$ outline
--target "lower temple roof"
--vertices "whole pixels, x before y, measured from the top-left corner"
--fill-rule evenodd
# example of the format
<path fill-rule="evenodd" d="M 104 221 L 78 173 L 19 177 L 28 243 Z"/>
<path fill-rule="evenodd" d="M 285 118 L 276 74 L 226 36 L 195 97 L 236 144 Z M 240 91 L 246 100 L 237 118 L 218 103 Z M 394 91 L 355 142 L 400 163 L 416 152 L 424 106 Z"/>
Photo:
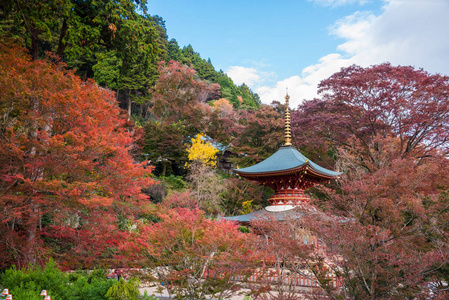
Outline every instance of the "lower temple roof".
<path fill-rule="evenodd" d="M 248 214 L 230 217 L 224 217 L 223 219 L 227 220 L 234 221 L 241 223 L 249 223 L 256 220 L 277 221 L 281 221 L 294 219 L 298 219 L 304 216 L 304 213 L 297 209 L 293 209 L 277 211 L 269 210 L 269 207 L 256 211 Z"/>

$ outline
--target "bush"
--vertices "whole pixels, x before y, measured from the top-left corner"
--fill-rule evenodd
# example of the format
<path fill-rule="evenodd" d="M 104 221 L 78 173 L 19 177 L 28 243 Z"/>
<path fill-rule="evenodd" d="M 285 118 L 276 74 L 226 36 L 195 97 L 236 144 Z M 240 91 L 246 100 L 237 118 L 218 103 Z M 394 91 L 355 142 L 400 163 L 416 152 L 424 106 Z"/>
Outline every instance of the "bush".
<path fill-rule="evenodd" d="M 0 287 L 4 288 L 8 288 L 15 299 L 42 300 L 42 296 L 40 296 L 40 292 L 45 289 L 50 296 L 54 299 L 65 300 L 82 300 L 86 299 L 93 300 L 104 300 L 109 299 L 106 295 L 109 290 L 118 282 L 112 279 L 107 279 L 104 270 L 95 270 L 89 273 L 85 272 L 76 272 L 67 274 L 59 270 L 53 261 L 49 261 L 44 269 L 36 266 L 31 266 L 18 271 L 14 266 L 6 271 L 0 277 Z"/>
<path fill-rule="evenodd" d="M 163 177 L 163 179 L 171 190 L 175 190 L 180 191 L 184 190 L 188 188 L 188 183 L 184 181 L 182 176 L 181 176 L 169 175 L 171 176 Z"/>
<path fill-rule="evenodd" d="M 150 196 L 151 201 L 154 203 L 160 203 L 164 199 L 168 192 L 167 190 L 167 186 L 163 181 L 159 181 L 159 182 L 144 189 L 143 190 L 144 193 Z"/>
<path fill-rule="evenodd" d="M 106 296 L 107 291 L 112 287 L 116 280 L 107 279 L 105 270 L 95 270 L 91 273 L 81 272 L 73 273 L 69 275 L 72 283 L 71 287 L 72 293 L 72 299 L 77 299 L 81 300 L 85 299 L 94 300 L 102 300 L 107 299 Z"/>
<path fill-rule="evenodd" d="M 106 294 L 107 299 L 112 300 L 138 300 L 140 297 L 139 290 L 138 288 L 140 284 L 139 280 L 134 277 L 127 281 L 122 278 L 120 278 L 118 282 L 114 283 L 108 290 Z"/>
<path fill-rule="evenodd" d="M 56 299 L 70 299 L 70 291 L 68 288 L 68 276 L 57 268 L 54 262 L 50 260 L 47 264 L 44 269 L 36 266 L 30 266 L 21 270 L 17 270 L 15 266 L 6 270 L 4 274 L 1 277 L 0 282 L 3 287 L 8 288 L 15 299 L 37 299 L 42 300 L 40 294 L 43 289 L 47 290 L 48 294 Z"/>

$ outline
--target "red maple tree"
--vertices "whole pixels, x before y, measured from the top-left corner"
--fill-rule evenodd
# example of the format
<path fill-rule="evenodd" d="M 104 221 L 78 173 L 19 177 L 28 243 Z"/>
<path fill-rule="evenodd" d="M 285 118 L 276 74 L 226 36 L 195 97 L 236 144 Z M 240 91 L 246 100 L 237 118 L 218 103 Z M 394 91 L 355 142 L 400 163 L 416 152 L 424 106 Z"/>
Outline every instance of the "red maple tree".
<path fill-rule="evenodd" d="M 447 155 L 448 151 L 449 77 L 440 75 L 432 75 L 422 70 L 416 70 L 411 67 L 393 67 L 389 63 L 365 68 L 354 66 L 343 69 L 319 85 L 322 98 L 303 103 L 294 114 L 296 140 L 312 152 L 316 149 L 319 154 L 329 157 L 324 161 L 329 162 L 333 160 L 337 168 L 344 173 L 333 189 L 322 188 L 314 203 L 323 213 L 304 218 L 304 226 L 310 229 L 325 247 L 327 254 L 333 258 L 333 270 L 345 287 L 340 290 L 329 291 L 335 298 L 344 293 L 344 298 L 359 299 L 379 299 L 439 296 L 444 294 L 449 259 L 448 252 L 449 233 L 447 223 L 449 181 Z"/>
<path fill-rule="evenodd" d="M 172 209 L 161 206 L 161 210 L 158 215 L 159 221 L 150 225 L 141 224 L 138 231 L 134 232 L 133 238 L 122 244 L 122 249 L 127 250 L 128 258 L 146 267 L 150 267 L 154 275 L 153 279 L 157 282 L 160 287 L 165 289 L 172 295 L 182 298 L 190 299 L 227 298 L 238 292 L 254 271 L 259 261 L 255 246 L 256 237 L 252 234 L 245 234 L 237 230 L 238 226 L 231 222 L 223 220 L 213 220 L 206 218 L 204 212 L 198 209 L 192 209 L 182 208 Z"/>
<path fill-rule="evenodd" d="M 20 266 L 29 263 L 39 262 L 46 250 L 46 246 L 40 236 L 47 225 L 58 226 L 69 231 L 79 232 L 95 223 L 92 211 L 98 210 L 109 216 L 119 213 L 130 217 L 134 211 L 129 204 L 143 204 L 147 197 L 139 190 L 152 182 L 147 176 L 150 171 L 135 163 L 129 153 L 134 139 L 132 135 L 125 127 L 126 119 L 122 118 L 112 92 L 99 87 L 92 81 L 84 82 L 64 67 L 41 60 L 31 61 L 25 50 L 11 43 L 0 42 L 0 109 L 1 113 L 0 128 L 1 146 L 0 151 L 0 254 L 3 258 L 0 263 L 4 266 L 14 262 Z M 100 236 L 106 232 L 97 232 Z"/>

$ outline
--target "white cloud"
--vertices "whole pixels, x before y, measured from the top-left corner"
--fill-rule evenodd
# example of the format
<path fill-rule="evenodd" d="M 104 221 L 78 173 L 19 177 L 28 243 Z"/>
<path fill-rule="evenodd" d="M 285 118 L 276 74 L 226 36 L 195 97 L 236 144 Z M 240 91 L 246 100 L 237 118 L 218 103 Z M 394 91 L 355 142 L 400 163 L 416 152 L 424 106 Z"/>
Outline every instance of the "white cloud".
<path fill-rule="evenodd" d="M 367 0 L 307 0 L 310 2 L 315 2 L 321 5 L 328 6 L 339 6 L 344 5 L 357 3 L 364 4 L 368 2 Z"/>
<path fill-rule="evenodd" d="M 362 65 L 375 64 L 388 61 L 396 65 L 412 65 L 416 67 L 422 67 L 431 72 L 444 72 L 449 73 L 449 60 L 445 57 L 449 51 L 449 41 L 446 37 L 449 26 L 449 1 L 430 0 L 426 1 L 409 0 L 409 1 L 391 0 L 386 3 L 382 14 L 378 16 L 370 14 L 357 13 L 338 21 L 332 29 L 331 33 L 347 41 L 338 46 L 338 50 L 350 55 L 354 63 Z"/>
<path fill-rule="evenodd" d="M 284 99 L 287 87 L 290 97 L 290 107 L 295 108 L 305 99 L 312 99 L 317 96 L 317 86 L 320 81 L 339 71 L 341 67 L 345 67 L 351 64 L 350 60 L 344 58 L 339 54 L 330 54 L 321 58 L 318 64 L 307 67 L 302 72 L 301 76 L 296 75 L 276 83 L 275 87 L 261 87 L 254 89 L 259 95 L 263 103 L 269 104 L 274 100 L 281 101 Z"/>
<path fill-rule="evenodd" d="M 240 85 L 244 83 L 254 90 L 263 85 L 267 81 L 272 81 L 275 76 L 274 72 L 268 72 L 262 71 L 259 69 L 268 66 L 263 63 L 252 62 L 253 65 L 256 65 L 256 68 L 250 67 L 236 66 L 232 66 L 227 69 L 226 73 L 233 81 L 236 85 Z"/>
<path fill-rule="evenodd" d="M 264 103 L 270 103 L 273 99 L 280 100 L 284 98 L 286 86 L 288 87 L 292 103 L 291 107 L 295 107 L 304 99 L 310 99 L 316 96 L 317 86 L 319 82 L 336 72 L 341 68 L 354 64 L 366 67 L 370 65 L 386 62 L 390 62 L 394 65 L 411 65 L 417 68 L 422 68 L 432 73 L 440 73 L 449 74 L 449 40 L 446 35 L 449 27 L 449 0 L 406 0 L 387 0 L 383 8 L 383 12 L 379 16 L 366 12 L 358 12 L 337 21 L 331 28 L 331 34 L 344 39 L 344 43 L 340 44 L 337 49 L 342 53 L 332 53 L 321 58 L 319 62 L 304 69 L 302 74 L 285 79 L 276 83 L 275 87 L 259 87 L 255 89 Z M 335 2 L 349 2 L 344 0 L 329 0 L 328 3 Z"/>
<path fill-rule="evenodd" d="M 260 83 L 263 79 L 256 69 L 254 68 L 250 68 L 239 66 L 231 66 L 226 72 L 229 77 L 233 80 L 236 85 L 240 85 L 244 83 L 248 85 L 248 86 L 252 86 L 256 84 L 256 83 Z"/>

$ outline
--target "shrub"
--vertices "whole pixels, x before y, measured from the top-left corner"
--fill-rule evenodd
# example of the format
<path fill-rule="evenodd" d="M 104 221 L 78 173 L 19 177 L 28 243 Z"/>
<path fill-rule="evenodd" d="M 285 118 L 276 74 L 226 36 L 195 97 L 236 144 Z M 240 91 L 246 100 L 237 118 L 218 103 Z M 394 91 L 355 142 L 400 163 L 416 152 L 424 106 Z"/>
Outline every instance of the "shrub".
<path fill-rule="evenodd" d="M 69 280 L 68 281 L 68 276 L 57 268 L 55 264 L 51 259 L 43 269 L 37 266 L 30 266 L 21 270 L 17 270 L 15 266 L 8 269 L 2 275 L 0 281 L 1 285 L 9 289 L 11 294 L 13 295 L 15 299 L 37 299 L 42 300 L 39 295 L 42 290 L 47 290 L 48 294 L 57 299 L 70 299 L 70 289 L 67 288 Z"/>
<path fill-rule="evenodd" d="M 19 270 L 14 266 L 7 270 L 0 276 L 0 287 L 8 288 L 15 299 L 42 300 L 42 296 L 40 296 L 40 292 L 45 289 L 50 296 L 54 299 L 65 300 L 85 300 L 83 299 L 95 300 L 118 299 L 116 298 L 107 298 L 106 294 L 118 281 L 111 279 L 107 279 L 104 270 L 95 270 L 89 273 L 85 272 L 76 272 L 68 274 L 58 269 L 54 262 L 50 260 L 43 269 L 37 266 L 32 266 Z M 135 299 L 133 298 L 119 298 L 122 299 Z"/>
<path fill-rule="evenodd" d="M 140 296 L 138 288 L 140 284 L 139 280 L 134 277 L 127 281 L 122 278 L 117 282 L 112 285 L 108 290 L 106 294 L 107 299 L 114 300 L 138 300 Z"/>

